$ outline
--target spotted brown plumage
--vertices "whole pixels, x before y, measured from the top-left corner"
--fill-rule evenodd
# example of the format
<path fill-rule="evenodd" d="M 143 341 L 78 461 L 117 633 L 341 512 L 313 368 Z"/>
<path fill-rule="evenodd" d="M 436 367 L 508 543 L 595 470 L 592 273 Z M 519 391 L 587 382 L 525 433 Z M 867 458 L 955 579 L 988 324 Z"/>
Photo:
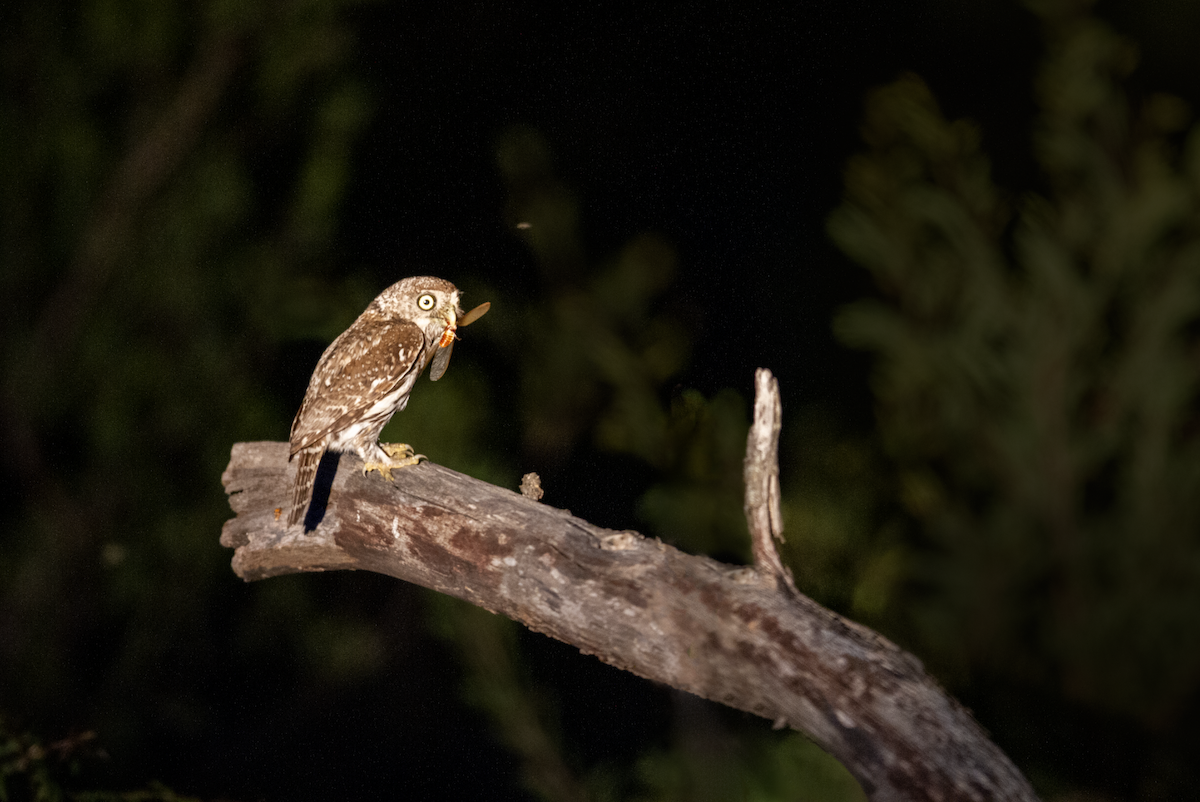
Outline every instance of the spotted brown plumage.
<path fill-rule="evenodd" d="M 287 526 L 301 522 L 310 503 L 317 467 L 325 451 L 353 451 L 364 461 L 364 473 L 376 469 L 389 481 L 393 469 L 416 464 L 420 458 L 407 445 L 385 445 L 377 442 L 381 431 L 395 413 L 404 409 L 416 380 L 432 358 L 445 332 L 454 329 L 463 312 L 459 306 L 459 293 L 453 284 L 438 278 L 423 276 L 403 279 L 382 292 L 351 325 L 325 350 L 315 369 L 290 432 L 290 459 L 299 457 Z"/>

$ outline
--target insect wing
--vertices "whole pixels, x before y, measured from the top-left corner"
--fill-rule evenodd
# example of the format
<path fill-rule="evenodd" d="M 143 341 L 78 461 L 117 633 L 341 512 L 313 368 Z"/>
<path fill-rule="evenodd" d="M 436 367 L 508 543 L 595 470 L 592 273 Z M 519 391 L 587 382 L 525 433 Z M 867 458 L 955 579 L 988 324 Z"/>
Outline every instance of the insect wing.
<path fill-rule="evenodd" d="M 447 345 L 438 349 L 435 353 L 432 360 L 429 374 L 431 381 L 438 381 L 444 374 L 448 366 L 453 348 L 453 339 Z"/>
<path fill-rule="evenodd" d="M 485 314 L 490 308 L 490 302 L 484 302 L 465 314 L 456 324 L 460 327 L 464 327 L 477 320 Z"/>
<path fill-rule="evenodd" d="M 432 359 L 429 373 L 431 381 L 437 381 L 443 376 L 448 366 L 452 351 L 455 338 L 453 328 L 448 328 L 440 341 L 446 343 L 438 348 Z M 457 327 L 466 326 L 482 317 L 490 308 L 490 302 L 486 302 L 474 308 L 457 321 Z"/>

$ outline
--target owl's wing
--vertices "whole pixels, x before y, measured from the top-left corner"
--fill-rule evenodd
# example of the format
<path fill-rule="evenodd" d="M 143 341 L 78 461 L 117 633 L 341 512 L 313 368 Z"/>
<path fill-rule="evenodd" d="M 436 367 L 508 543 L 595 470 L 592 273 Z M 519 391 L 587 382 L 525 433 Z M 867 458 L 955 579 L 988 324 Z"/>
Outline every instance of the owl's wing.
<path fill-rule="evenodd" d="M 293 422 L 290 439 L 292 454 L 320 442 L 334 433 L 345 429 L 371 414 L 372 407 L 398 388 L 408 378 L 414 378 L 424 366 L 425 337 L 417 325 L 406 321 L 364 321 L 360 319 L 333 342 L 319 360 L 300 408 Z"/>

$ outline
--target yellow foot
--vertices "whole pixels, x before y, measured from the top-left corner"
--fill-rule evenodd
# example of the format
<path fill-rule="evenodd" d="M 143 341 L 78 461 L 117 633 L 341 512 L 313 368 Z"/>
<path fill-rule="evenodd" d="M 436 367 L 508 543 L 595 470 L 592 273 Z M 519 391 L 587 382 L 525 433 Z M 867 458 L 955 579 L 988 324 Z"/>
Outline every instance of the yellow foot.
<path fill-rule="evenodd" d="M 416 465 L 423 459 L 428 459 L 424 455 L 416 454 L 410 445 L 404 444 L 386 444 L 380 443 L 380 448 L 391 459 L 386 462 L 368 462 L 363 464 L 363 476 L 373 470 L 378 471 L 385 480 L 389 482 L 393 480 L 392 471 L 399 468 Z"/>

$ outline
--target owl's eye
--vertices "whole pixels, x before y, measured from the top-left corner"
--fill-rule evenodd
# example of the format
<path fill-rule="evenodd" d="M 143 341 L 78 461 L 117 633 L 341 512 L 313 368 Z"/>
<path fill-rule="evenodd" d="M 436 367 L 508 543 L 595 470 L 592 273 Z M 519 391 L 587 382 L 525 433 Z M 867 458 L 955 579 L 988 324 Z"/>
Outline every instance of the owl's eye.
<path fill-rule="evenodd" d="M 418 297 L 417 304 L 421 310 L 428 311 L 434 308 L 436 302 L 433 295 L 426 293 Z"/>

